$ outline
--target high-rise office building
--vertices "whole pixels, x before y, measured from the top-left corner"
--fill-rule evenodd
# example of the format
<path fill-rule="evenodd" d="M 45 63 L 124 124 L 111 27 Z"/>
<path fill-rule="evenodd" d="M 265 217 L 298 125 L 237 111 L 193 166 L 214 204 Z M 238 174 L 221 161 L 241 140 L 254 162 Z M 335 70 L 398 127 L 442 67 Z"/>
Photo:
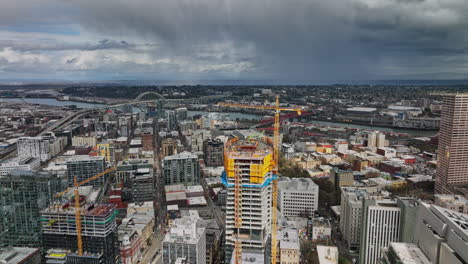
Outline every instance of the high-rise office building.
<path fill-rule="evenodd" d="M 278 183 L 278 208 L 284 217 L 307 217 L 312 215 L 318 208 L 319 187 L 309 178 L 281 178 Z"/>
<path fill-rule="evenodd" d="M 168 129 L 170 131 L 176 130 L 177 128 L 177 123 L 176 112 L 172 110 L 166 110 L 167 130 Z"/>
<path fill-rule="evenodd" d="M 468 93 L 462 94 L 447 94 L 443 96 L 443 106 L 440 125 L 438 152 L 438 165 L 436 173 L 435 191 L 438 193 L 451 193 L 450 187 L 468 184 L 468 113 Z"/>
<path fill-rule="evenodd" d="M 200 166 L 199 161 L 197 156 L 187 151 L 174 155 L 165 157 L 163 161 L 163 174 L 165 182 L 165 185 L 179 184 L 190 185 L 194 185 L 199 184 L 200 172 Z"/>
<path fill-rule="evenodd" d="M 208 139 L 203 142 L 203 151 L 204 155 L 205 165 L 211 167 L 218 167 L 223 166 L 224 162 L 223 163 L 224 149 L 224 143 L 219 139 Z"/>
<path fill-rule="evenodd" d="M 40 219 L 40 210 L 46 208 L 52 200 L 53 195 L 65 187 L 65 180 L 56 176 L 43 173 L 14 172 L 10 175 L 0 177 L 0 247 L 10 246 L 27 247 L 39 247 L 41 244 Z"/>
<path fill-rule="evenodd" d="M 227 142 L 225 146 L 225 173 L 222 177 L 223 182 L 227 188 L 228 192 L 226 208 L 226 262 L 230 262 L 237 233 L 242 243 L 242 253 L 243 257 L 253 253 L 256 255 L 268 255 L 265 251 L 268 247 L 267 240 L 270 235 L 271 193 L 272 170 L 274 165 L 273 154 L 273 146 L 271 141 L 267 139 L 263 140 L 255 140 L 239 139 L 235 138 Z M 235 189 L 235 179 L 236 173 L 241 178 L 240 195 L 241 202 L 235 205 L 236 194 Z M 235 222 L 235 214 L 236 207 L 239 207 L 237 213 L 242 220 L 240 228 L 236 227 Z"/>
<path fill-rule="evenodd" d="M 83 248 L 84 252 L 88 252 L 94 254 L 102 254 L 102 264 L 112 264 L 119 263 L 120 259 L 118 244 L 118 240 L 117 225 L 115 219 L 118 213 L 116 209 L 116 205 L 110 204 L 92 204 L 84 202 L 81 206 L 82 234 Z M 40 219 L 42 230 L 43 248 L 47 250 L 57 248 L 67 249 L 73 251 L 77 251 L 77 231 L 75 221 L 75 209 L 74 200 L 67 203 L 54 204 L 41 211 Z M 84 262 L 74 262 L 78 264 Z"/>
<path fill-rule="evenodd" d="M 414 224 L 416 220 L 416 213 L 418 208 L 418 204 L 416 200 L 411 198 L 405 198 L 389 199 L 378 196 L 374 196 L 369 199 L 363 200 L 360 257 L 360 264 L 376 264 L 382 257 L 382 248 L 389 247 L 391 242 L 412 242 L 414 234 Z"/>
<path fill-rule="evenodd" d="M 367 191 L 366 189 L 357 188 L 349 187 L 341 187 L 340 224 L 340 229 L 342 233 L 344 242 L 348 249 L 354 251 L 358 250 L 360 246 L 361 236 L 362 218 L 363 200 L 369 199 L 372 190 Z M 376 187 L 374 191 L 377 191 Z"/>
<path fill-rule="evenodd" d="M 364 201 L 362 221 L 362 230 L 361 228 L 362 235 L 360 251 L 360 264 L 373 264 L 377 263 L 381 256 L 381 248 L 389 246 L 390 242 L 398 242 L 400 238 L 400 225 L 401 211 L 394 200 L 378 200 L 370 199 Z"/>
<path fill-rule="evenodd" d="M 74 183 L 74 177 L 77 177 L 78 182 L 88 179 L 94 176 L 99 173 L 103 172 L 106 168 L 105 157 L 101 156 L 76 155 L 71 158 L 66 162 L 67 170 L 67 177 L 69 186 L 72 186 Z M 105 183 L 106 175 L 90 182 L 84 185 L 89 185 L 93 186 L 100 187 Z"/>

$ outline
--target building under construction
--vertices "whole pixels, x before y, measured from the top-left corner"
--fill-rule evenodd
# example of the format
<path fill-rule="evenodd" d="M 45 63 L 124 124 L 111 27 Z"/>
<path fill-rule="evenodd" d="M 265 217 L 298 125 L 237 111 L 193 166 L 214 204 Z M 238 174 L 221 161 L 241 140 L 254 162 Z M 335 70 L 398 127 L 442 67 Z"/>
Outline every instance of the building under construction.
<path fill-rule="evenodd" d="M 270 248 L 268 241 L 270 234 L 272 184 L 274 163 L 273 152 L 273 143 L 269 138 L 255 139 L 240 139 L 236 138 L 227 142 L 225 146 L 224 156 L 225 172 L 222 178 L 223 182 L 226 186 L 228 191 L 226 211 L 226 263 L 231 263 L 231 259 L 237 259 L 236 263 L 249 254 L 264 256 L 269 259 L 269 252 L 265 252 Z"/>
<path fill-rule="evenodd" d="M 115 218 L 118 213 L 116 209 L 116 205 L 110 204 L 87 204 L 84 196 L 80 198 L 80 205 L 83 247 L 84 255 L 102 255 L 103 258 L 101 263 L 108 264 L 120 263 L 117 234 L 117 227 Z M 75 252 L 77 249 L 77 231 L 76 226 L 74 201 L 73 198 L 70 202 L 51 205 L 41 212 L 41 219 L 43 246 L 46 249 L 54 249 L 58 248 L 67 249 Z"/>

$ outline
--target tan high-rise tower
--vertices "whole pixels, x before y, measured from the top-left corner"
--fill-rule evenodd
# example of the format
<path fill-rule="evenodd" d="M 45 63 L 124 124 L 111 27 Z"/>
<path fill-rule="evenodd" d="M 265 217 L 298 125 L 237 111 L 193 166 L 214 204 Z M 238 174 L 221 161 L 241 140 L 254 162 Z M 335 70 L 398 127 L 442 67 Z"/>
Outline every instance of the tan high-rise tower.
<path fill-rule="evenodd" d="M 468 184 L 468 93 L 458 93 L 456 94 L 445 94 L 443 97 L 443 107 L 440 125 L 438 152 L 438 163 L 436 177 L 435 189 L 436 193 L 450 193 L 450 187 L 455 186 Z"/>

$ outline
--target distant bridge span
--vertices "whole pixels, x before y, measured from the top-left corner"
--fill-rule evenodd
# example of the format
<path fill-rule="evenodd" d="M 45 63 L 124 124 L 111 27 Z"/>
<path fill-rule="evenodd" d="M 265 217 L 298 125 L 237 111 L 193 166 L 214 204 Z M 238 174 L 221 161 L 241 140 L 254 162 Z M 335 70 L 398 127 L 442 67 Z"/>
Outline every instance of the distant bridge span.
<path fill-rule="evenodd" d="M 149 95 L 156 95 L 159 99 L 164 100 L 165 100 L 164 96 L 163 96 L 160 94 L 155 92 L 151 92 L 151 91 L 149 92 L 145 92 L 138 95 L 133 101 L 140 101 L 144 96 Z"/>

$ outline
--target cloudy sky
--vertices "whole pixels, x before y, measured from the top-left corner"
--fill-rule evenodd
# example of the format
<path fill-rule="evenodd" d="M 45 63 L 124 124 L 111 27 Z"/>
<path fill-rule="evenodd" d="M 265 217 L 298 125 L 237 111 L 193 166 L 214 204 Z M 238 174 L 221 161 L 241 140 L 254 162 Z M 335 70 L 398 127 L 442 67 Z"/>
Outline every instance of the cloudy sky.
<path fill-rule="evenodd" d="M 347 80 L 406 79 L 468 79 L 468 0 L 198 0 L 0 0 L 0 80 L 123 80 L 134 79 L 157 80 L 276 80 L 284 82 L 331 82 Z"/>

